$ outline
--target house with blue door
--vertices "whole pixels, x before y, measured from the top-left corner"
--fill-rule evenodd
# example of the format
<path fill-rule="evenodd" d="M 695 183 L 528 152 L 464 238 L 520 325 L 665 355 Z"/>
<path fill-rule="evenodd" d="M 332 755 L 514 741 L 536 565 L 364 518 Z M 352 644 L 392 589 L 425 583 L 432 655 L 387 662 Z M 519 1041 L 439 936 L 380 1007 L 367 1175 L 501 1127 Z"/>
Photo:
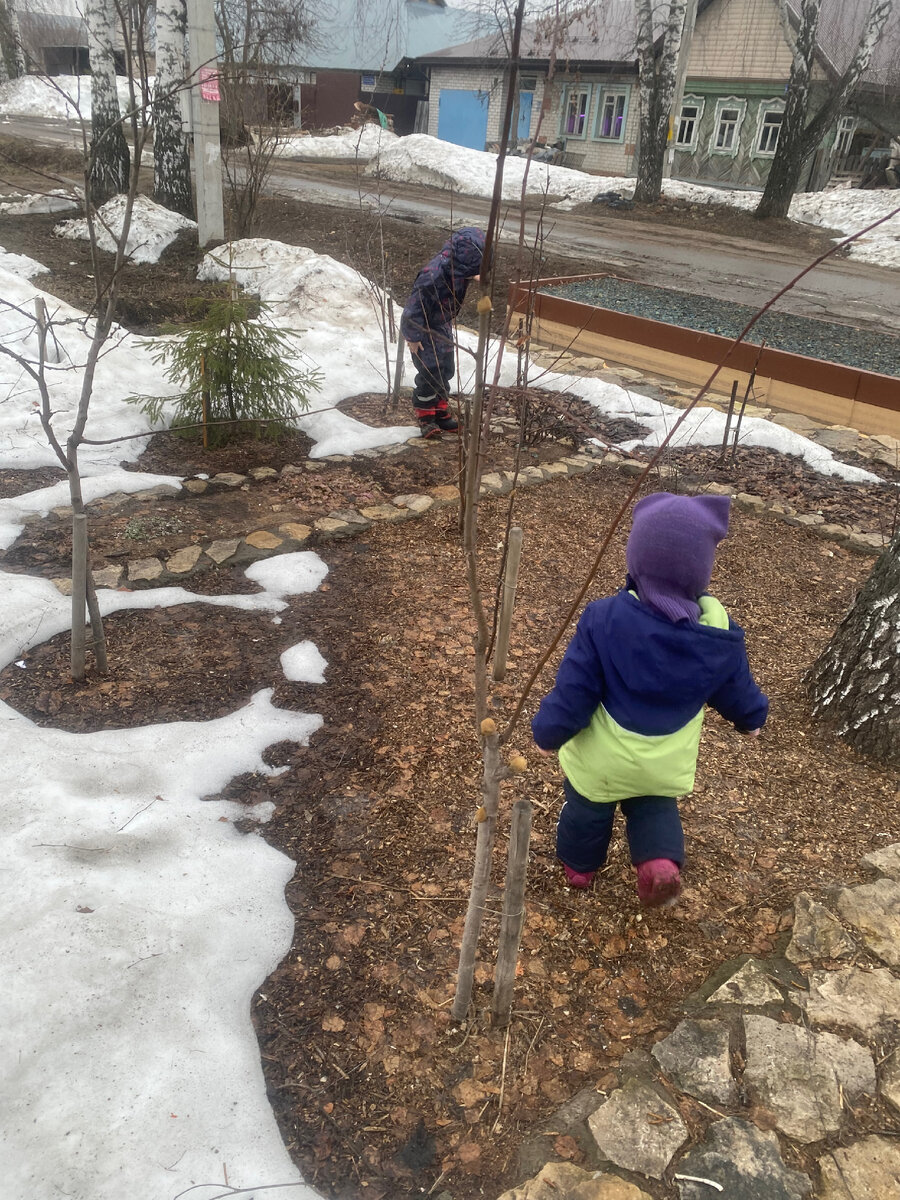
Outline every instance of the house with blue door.
<path fill-rule="evenodd" d="M 688 61 L 684 99 L 672 122 L 674 177 L 705 183 L 752 188 L 763 187 L 778 143 L 791 64 L 790 29 L 796 28 L 796 8 L 786 30 L 778 0 L 700 0 Z M 604 175 L 633 175 L 639 130 L 639 90 L 632 0 L 609 0 L 594 13 L 571 23 L 558 40 L 556 71 L 550 83 L 552 29 L 538 24 L 524 32 L 515 110 L 515 138 L 564 144 L 564 163 Z M 498 142 L 505 103 L 505 44 L 496 33 L 419 57 L 429 85 L 427 133 L 457 144 L 485 150 Z M 801 187 L 820 188 L 835 174 L 852 176 L 867 155 L 887 154 L 891 137 L 900 137 L 900 3 L 896 5 L 856 94 L 806 167 Z M 813 96 L 833 84 L 853 52 L 869 0 L 822 0 L 818 56 L 813 78 Z"/>

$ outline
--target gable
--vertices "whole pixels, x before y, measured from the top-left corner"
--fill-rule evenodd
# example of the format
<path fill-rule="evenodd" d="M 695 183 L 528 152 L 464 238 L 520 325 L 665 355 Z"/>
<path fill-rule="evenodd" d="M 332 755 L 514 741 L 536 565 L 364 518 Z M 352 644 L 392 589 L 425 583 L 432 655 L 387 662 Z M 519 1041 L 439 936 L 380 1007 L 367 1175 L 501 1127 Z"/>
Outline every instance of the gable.
<path fill-rule="evenodd" d="M 787 80 L 791 66 L 791 53 L 786 41 L 776 0 L 720 0 L 709 4 L 698 13 L 688 64 L 688 76 L 692 79 Z"/>

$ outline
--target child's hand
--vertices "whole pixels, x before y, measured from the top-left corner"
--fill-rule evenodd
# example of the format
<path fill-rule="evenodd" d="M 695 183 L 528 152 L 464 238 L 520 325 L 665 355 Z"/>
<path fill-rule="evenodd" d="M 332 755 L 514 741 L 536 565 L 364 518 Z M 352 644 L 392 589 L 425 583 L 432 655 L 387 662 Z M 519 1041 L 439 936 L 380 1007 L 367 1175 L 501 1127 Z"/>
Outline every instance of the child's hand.
<path fill-rule="evenodd" d="M 407 346 L 411 354 L 420 354 L 423 347 L 422 341 L 412 342 L 407 340 Z"/>

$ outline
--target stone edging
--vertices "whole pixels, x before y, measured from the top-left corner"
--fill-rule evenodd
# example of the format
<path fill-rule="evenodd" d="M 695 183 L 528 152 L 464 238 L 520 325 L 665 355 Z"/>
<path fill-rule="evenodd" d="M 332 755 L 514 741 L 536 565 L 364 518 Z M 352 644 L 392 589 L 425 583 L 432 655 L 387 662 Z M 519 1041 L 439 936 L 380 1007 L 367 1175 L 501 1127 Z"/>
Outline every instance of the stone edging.
<path fill-rule="evenodd" d="M 383 503 L 362 508 L 334 510 L 326 516 L 262 526 L 242 536 L 189 545 L 172 552 L 165 561 L 158 557 L 132 558 L 122 567 L 113 565 L 93 571 L 95 586 L 110 588 L 142 588 L 178 584 L 194 572 L 214 565 L 243 566 L 270 556 L 309 548 L 333 540 L 341 540 L 361 534 L 377 523 L 409 520 L 432 510 L 458 504 L 460 490 L 454 486 L 438 486 L 426 492 L 398 495 Z M 804 514 L 784 502 L 738 492 L 728 485 L 712 483 L 705 485 L 679 485 L 680 493 L 732 495 L 737 508 L 759 514 L 768 513 L 792 525 L 804 526 L 817 536 L 861 554 L 878 555 L 887 543 L 883 536 L 852 527 L 827 523 L 820 514 Z M 535 486 L 548 480 L 582 474 L 601 467 L 637 477 L 647 464 L 598 447 L 595 451 L 588 449 L 554 461 L 521 468 L 517 477 L 511 471 L 489 472 L 482 477 L 480 496 L 503 495 L 512 490 L 514 477 L 517 487 Z M 202 494 L 211 489 L 234 489 L 292 474 L 321 469 L 318 463 L 351 461 L 352 456 L 336 455 L 307 463 L 303 468 L 289 463 L 279 473 L 270 467 L 253 468 L 248 476 L 224 472 L 209 479 L 187 478 L 181 487 L 163 485 L 135 493 L 117 493 L 95 502 L 97 507 L 111 509 L 133 499 L 144 500 Z M 374 457 L 399 454 L 420 440 L 415 438 L 411 443 L 363 451 L 355 457 Z M 655 477 L 663 481 L 679 476 L 677 469 L 663 465 L 654 469 Z M 65 595 L 70 592 L 70 579 L 52 580 Z M 60 519 L 71 519 L 71 509 L 61 507 L 52 511 Z"/>

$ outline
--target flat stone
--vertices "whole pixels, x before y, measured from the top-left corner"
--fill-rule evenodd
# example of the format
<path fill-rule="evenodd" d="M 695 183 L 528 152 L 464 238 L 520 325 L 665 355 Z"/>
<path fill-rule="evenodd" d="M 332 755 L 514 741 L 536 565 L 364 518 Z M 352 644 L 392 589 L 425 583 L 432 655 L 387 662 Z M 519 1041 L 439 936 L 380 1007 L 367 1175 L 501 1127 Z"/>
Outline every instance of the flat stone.
<path fill-rule="evenodd" d="M 872 436 L 871 440 L 879 444 L 879 445 L 895 454 L 900 454 L 900 439 L 890 434 L 880 434 Z"/>
<path fill-rule="evenodd" d="M 368 520 L 373 521 L 377 521 L 394 522 L 406 519 L 406 514 L 404 510 L 397 508 L 390 504 L 383 504 L 381 505 L 367 506 L 360 510 L 361 515 Z"/>
<path fill-rule="evenodd" d="M 160 484 L 153 487 L 136 492 L 131 498 L 143 501 L 147 501 L 178 496 L 181 491 L 181 484 L 174 485 L 170 484 Z"/>
<path fill-rule="evenodd" d="M 425 495 L 417 495 L 409 498 L 406 506 L 410 512 L 421 514 L 431 509 L 434 505 L 434 500 L 431 496 Z"/>
<path fill-rule="evenodd" d="M 232 472 L 218 473 L 211 477 L 210 482 L 211 484 L 233 489 L 241 487 L 247 480 L 247 476 Z"/>
<path fill-rule="evenodd" d="M 887 543 L 882 533 L 862 532 L 853 531 L 843 544 L 849 549 L 857 553 L 870 554 L 881 554 Z"/>
<path fill-rule="evenodd" d="M 900 843 L 894 843 L 863 856 L 861 860 L 862 864 L 873 869 L 881 875 L 886 876 L 894 880 L 900 881 Z"/>
<path fill-rule="evenodd" d="M 855 1041 L 827 1032 L 813 1032 L 801 1026 L 779 1023 L 763 1016 L 745 1015 L 743 1019 L 746 1039 L 746 1063 L 743 1080 L 758 1100 L 772 1115 L 779 1131 L 805 1144 L 837 1132 L 841 1128 L 845 1096 L 851 1100 L 861 1093 L 873 1095 L 876 1087 L 874 1062 L 868 1050 Z"/>
<path fill-rule="evenodd" d="M 266 530 L 257 530 L 247 535 L 244 539 L 245 544 L 252 546 L 254 549 L 265 550 L 274 550 L 283 546 L 283 538 Z"/>
<path fill-rule="evenodd" d="M 869 1039 L 880 1031 L 900 1024 L 900 981 L 886 968 L 867 971 L 852 966 L 836 972 L 814 971 L 809 978 L 809 991 L 799 996 L 798 1002 L 805 1010 L 812 1024 L 845 1027 Z"/>
<path fill-rule="evenodd" d="M 351 461 L 351 456 L 336 454 L 325 456 L 319 461 L 325 462 L 340 463 Z"/>
<path fill-rule="evenodd" d="M 896 1048 L 882 1066 L 879 1087 L 879 1094 L 892 1105 L 894 1109 L 900 1112 L 900 1048 Z"/>
<path fill-rule="evenodd" d="M 846 1148 L 833 1149 L 818 1160 L 821 1184 L 817 1200 L 891 1200 L 900 1194 L 900 1147 L 896 1140 L 871 1135 Z"/>
<path fill-rule="evenodd" d="M 824 524 L 824 517 L 820 514 L 803 514 L 799 513 L 793 516 L 784 518 L 788 523 L 799 526 L 804 526 L 809 527 Z"/>
<path fill-rule="evenodd" d="M 775 413 L 770 418 L 772 422 L 804 436 L 809 436 L 824 428 L 822 423 L 802 414 L 790 413 Z"/>
<path fill-rule="evenodd" d="M 536 466 L 529 466 L 520 470 L 518 474 L 518 486 L 530 486 L 539 484 L 544 482 L 545 478 L 544 474 L 541 468 Z"/>
<path fill-rule="evenodd" d="M 61 594 L 65 596 L 70 596 L 72 592 L 72 583 L 70 578 L 57 577 L 50 580 L 52 583 Z"/>
<path fill-rule="evenodd" d="M 789 516 L 796 513 L 796 508 L 786 503 L 779 501 L 767 503 L 766 507 L 768 511 L 781 515 L 785 515 Z"/>
<path fill-rule="evenodd" d="M 552 478 L 562 476 L 568 476 L 569 470 L 566 464 L 560 461 L 545 463 L 541 465 L 540 469 L 545 478 Z"/>
<path fill-rule="evenodd" d="M 392 497 L 391 503 L 400 508 L 408 508 L 411 501 L 421 498 L 421 494 L 405 494 Z M 431 501 L 430 497 L 426 498 Z"/>
<path fill-rule="evenodd" d="M 647 1084 L 632 1078 L 587 1119 L 590 1131 L 602 1155 L 618 1166 L 657 1179 L 661 1178 L 668 1165 L 688 1136 L 688 1131 L 677 1110 Z"/>
<path fill-rule="evenodd" d="M 651 1053 L 666 1074 L 671 1077 L 681 1090 L 708 1103 L 732 1104 L 737 1100 L 737 1088 L 731 1074 L 729 1032 L 719 1021 L 686 1019 L 682 1021 L 670 1035 L 655 1045 Z"/>
<path fill-rule="evenodd" d="M 195 545 L 176 550 L 167 560 L 166 568 L 170 573 L 179 574 L 190 572 L 196 565 L 202 553 L 202 547 Z"/>
<path fill-rule="evenodd" d="M 849 427 L 837 426 L 832 426 L 814 431 L 810 436 L 817 443 L 833 451 L 844 452 L 852 452 L 858 450 L 860 442 L 860 435 L 858 431 Z"/>
<path fill-rule="evenodd" d="M 62 521 L 67 521 L 72 519 L 73 511 L 70 506 L 61 506 L 50 510 L 53 516 Z"/>
<path fill-rule="evenodd" d="M 736 491 L 731 485 L 712 482 L 706 485 L 702 489 L 704 494 L 732 496 Z"/>
<path fill-rule="evenodd" d="M 239 546 L 239 539 L 214 540 L 205 550 L 206 555 L 218 564 L 222 564 L 237 553 Z"/>
<path fill-rule="evenodd" d="M 511 482 L 496 472 L 493 472 L 482 475 L 481 481 L 481 487 L 491 492 L 503 494 L 511 490 Z"/>
<path fill-rule="evenodd" d="M 883 465 L 896 468 L 900 467 L 900 452 L 899 450 L 880 448 L 876 449 L 872 456 L 872 461 L 876 464 Z"/>
<path fill-rule="evenodd" d="M 430 494 L 438 506 L 458 503 L 460 496 L 459 489 L 451 485 L 442 485 L 430 490 Z"/>
<path fill-rule="evenodd" d="M 646 468 L 646 463 L 632 459 L 624 459 L 619 464 L 618 468 L 620 472 L 630 476 L 636 476 L 642 474 Z"/>
<path fill-rule="evenodd" d="M 691 1176 L 712 1181 L 720 1185 L 722 1195 L 729 1200 L 802 1200 L 811 1190 L 811 1182 L 805 1175 L 789 1169 L 783 1161 L 777 1135 L 759 1129 L 751 1123 L 735 1118 L 727 1118 L 710 1126 L 704 1141 L 695 1147 L 678 1163 L 676 1178 L 681 1200 L 708 1200 L 721 1194 L 706 1184 L 677 1177 Z"/>
<path fill-rule="evenodd" d="M 564 1162 L 548 1162 L 535 1177 L 501 1195 L 498 1200 L 652 1200 L 647 1193 L 635 1185 L 616 1176 L 585 1170 L 573 1164 Z"/>
<path fill-rule="evenodd" d="M 262 481 L 277 478 L 280 473 L 276 470 L 267 466 L 255 467 L 250 469 L 249 474 L 255 481 Z"/>
<path fill-rule="evenodd" d="M 198 495 L 205 493 L 209 487 L 208 481 L 199 479 L 188 479 L 183 482 L 182 488 L 192 494 Z"/>
<path fill-rule="evenodd" d="M 794 963 L 825 959 L 840 959 L 850 957 L 856 950 L 856 944 L 834 915 L 823 905 L 806 893 L 800 893 L 794 900 L 794 921 L 791 940 L 785 952 L 785 958 Z"/>
<path fill-rule="evenodd" d="M 110 566 L 92 571 L 92 575 L 93 581 L 96 587 L 100 587 L 114 589 L 119 587 L 123 574 L 122 568 L 118 566 Z"/>
<path fill-rule="evenodd" d="M 343 521 L 351 525 L 357 525 L 366 528 L 372 523 L 358 511 L 355 509 L 351 508 L 344 510 L 335 510 L 328 512 L 327 516 L 333 519 Z"/>
<path fill-rule="evenodd" d="M 817 526 L 815 531 L 817 535 L 827 540 L 836 542 L 842 545 L 846 543 L 852 532 L 848 527 L 842 525 L 831 523 L 825 523 L 825 524 Z"/>
<path fill-rule="evenodd" d="M 314 523 L 314 528 L 325 537 L 332 538 L 348 537 L 355 533 L 357 528 L 344 521 L 329 517 L 318 518 Z"/>
<path fill-rule="evenodd" d="M 316 470 L 321 469 L 319 464 L 308 463 L 304 466 L 300 466 L 290 463 L 285 465 L 281 468 L 280 477 L 284 478 L 302 474 L 309 470 Z"/>
<path fill-rule="evenodd" d="M 129 561 L 127 566 L 128 578 L 130 582 L 151 582 L 160 578 L 164 570 L 163 566 L 159 559 L 153 557 Z"/>
<path fill-rule="evenodd" d="M 771 1003 L 783 1001 L 783 995 L 767 976 L 762 966 L 755 959 L 750 959 L 737 969 L 732 976 L 728 979 L 708 997 L 707 1003 L 737 1003 L 745 1006 L 758 1007 Z"/>
<path fill-rule="evenodd" d="M 867 947 L 890 966 L 900 966 L 900 882 L 892 879 L 882 878 L 875 882 L 841 890 L 837 897 L 836 906 L 841 917 L 860 932 Z"/>
<path fill-rule="evenodd" d="M 560 460 L 570 468 L 570 473 L 575 474 L 587 473 L 595 468 L 595 460 L 587 455 L 580 454 L 564 458 Z"/>
<path fill-rule="evenodd" d="M 301 523 L 288 522 L 278 527 L 278 532 L 291 541 L 298 543 L 303 543 L 312 535 L 312 528 L 308 525 Z"/>

